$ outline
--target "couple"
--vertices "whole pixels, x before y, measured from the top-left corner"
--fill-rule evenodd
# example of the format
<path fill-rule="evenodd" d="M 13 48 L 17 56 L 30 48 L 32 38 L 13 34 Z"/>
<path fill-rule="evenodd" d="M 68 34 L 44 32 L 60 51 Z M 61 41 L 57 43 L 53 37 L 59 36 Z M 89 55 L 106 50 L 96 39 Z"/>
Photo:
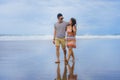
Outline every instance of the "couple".
<path fill-rule="evenodd" d="M 62 14 L 60 13 L 58 13 L 57 17 L 58 19 L 58 23 L 57 21 L 54 25 L 54 34 L 53 43 L 54 43 L 56 47 L 56 51 L 57 61 L 54 63 L 60 63 L 60 57 L 59 59 L 60 55 L 60 46 L 61 46 L 64 53 L 64 60 L 68 63 L 71 56 L 72 56 L 72 61 L 76 60 L 75 59 L 74 55 L 73 48 L 76 48 L 76 38 L 75 40 L 76 32 L 76 19 L 72 18 L 71 18 L 69 22 L 66 22 L 62 20 L 64 19 Z M 68 58 L 66 58 L 66 52 L 67 54 L 66 49 L 66 45 L 68 49 Z"/>

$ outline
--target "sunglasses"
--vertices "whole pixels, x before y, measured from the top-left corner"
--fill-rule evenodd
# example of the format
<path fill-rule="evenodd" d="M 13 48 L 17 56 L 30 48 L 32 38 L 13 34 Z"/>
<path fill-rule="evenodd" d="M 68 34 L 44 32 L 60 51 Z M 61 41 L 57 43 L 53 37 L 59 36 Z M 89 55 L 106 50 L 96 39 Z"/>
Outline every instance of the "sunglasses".
<path fill-rule="evenodd" d="M 60 20 L 63 20 L 65 18 L 60 18 Z"/>

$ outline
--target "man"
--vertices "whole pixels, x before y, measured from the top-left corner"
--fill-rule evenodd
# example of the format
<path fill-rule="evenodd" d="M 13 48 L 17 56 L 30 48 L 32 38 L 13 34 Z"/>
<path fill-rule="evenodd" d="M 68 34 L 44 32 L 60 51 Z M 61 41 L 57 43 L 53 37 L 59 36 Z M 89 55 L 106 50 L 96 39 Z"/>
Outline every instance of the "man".
<path fill-rule="evenodd" d="M 60 12 L 57 16 L 58 20 L 59 21 L 55 23 L 54 28 L 54 34 L 53 43 L 54 43 L 56 47 L 56 51 L 57 61 L 54 63 L 60 63 L 60 57 L 59 59 L 60 55 L 60 46 L 62 46 L 62 49 L 64 53 L 64 60 L 66 60 L 66 44 L 65 46 L 66 42 L 65 44 L 65 38 L 66 28 L 68 24 L 67 22 L 63 21 L 63 19 L 64 19 L 62 14 Z"/>

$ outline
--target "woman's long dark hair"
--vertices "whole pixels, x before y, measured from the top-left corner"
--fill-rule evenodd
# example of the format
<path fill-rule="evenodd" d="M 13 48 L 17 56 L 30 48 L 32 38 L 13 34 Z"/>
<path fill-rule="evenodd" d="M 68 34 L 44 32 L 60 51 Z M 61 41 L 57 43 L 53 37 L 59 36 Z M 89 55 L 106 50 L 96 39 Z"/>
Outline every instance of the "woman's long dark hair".
<path fill-rule="evenodd" d="M 75 18 L 71 18 L 72 24 L 72 33 L 73 31 L 73 26 L 76 26 L 76 19 Z"/>

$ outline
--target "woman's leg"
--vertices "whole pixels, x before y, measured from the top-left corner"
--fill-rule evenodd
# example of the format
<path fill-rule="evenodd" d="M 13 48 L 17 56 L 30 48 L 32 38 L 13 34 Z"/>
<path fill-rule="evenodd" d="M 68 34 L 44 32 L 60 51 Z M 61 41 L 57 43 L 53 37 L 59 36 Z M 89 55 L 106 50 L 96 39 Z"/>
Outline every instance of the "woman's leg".
<path fill-rule="evenodd" d="M 74 63 L 75 58 L 73 50 L 72 51 L 72 55 L 71 53 L 73 60 L 72 60 Z"/>
<path fill-rule="evenodd" d="M 67 60 L 68 62 L 72 54 L 72 48 L 68 48 L 68 58 Z"/>

